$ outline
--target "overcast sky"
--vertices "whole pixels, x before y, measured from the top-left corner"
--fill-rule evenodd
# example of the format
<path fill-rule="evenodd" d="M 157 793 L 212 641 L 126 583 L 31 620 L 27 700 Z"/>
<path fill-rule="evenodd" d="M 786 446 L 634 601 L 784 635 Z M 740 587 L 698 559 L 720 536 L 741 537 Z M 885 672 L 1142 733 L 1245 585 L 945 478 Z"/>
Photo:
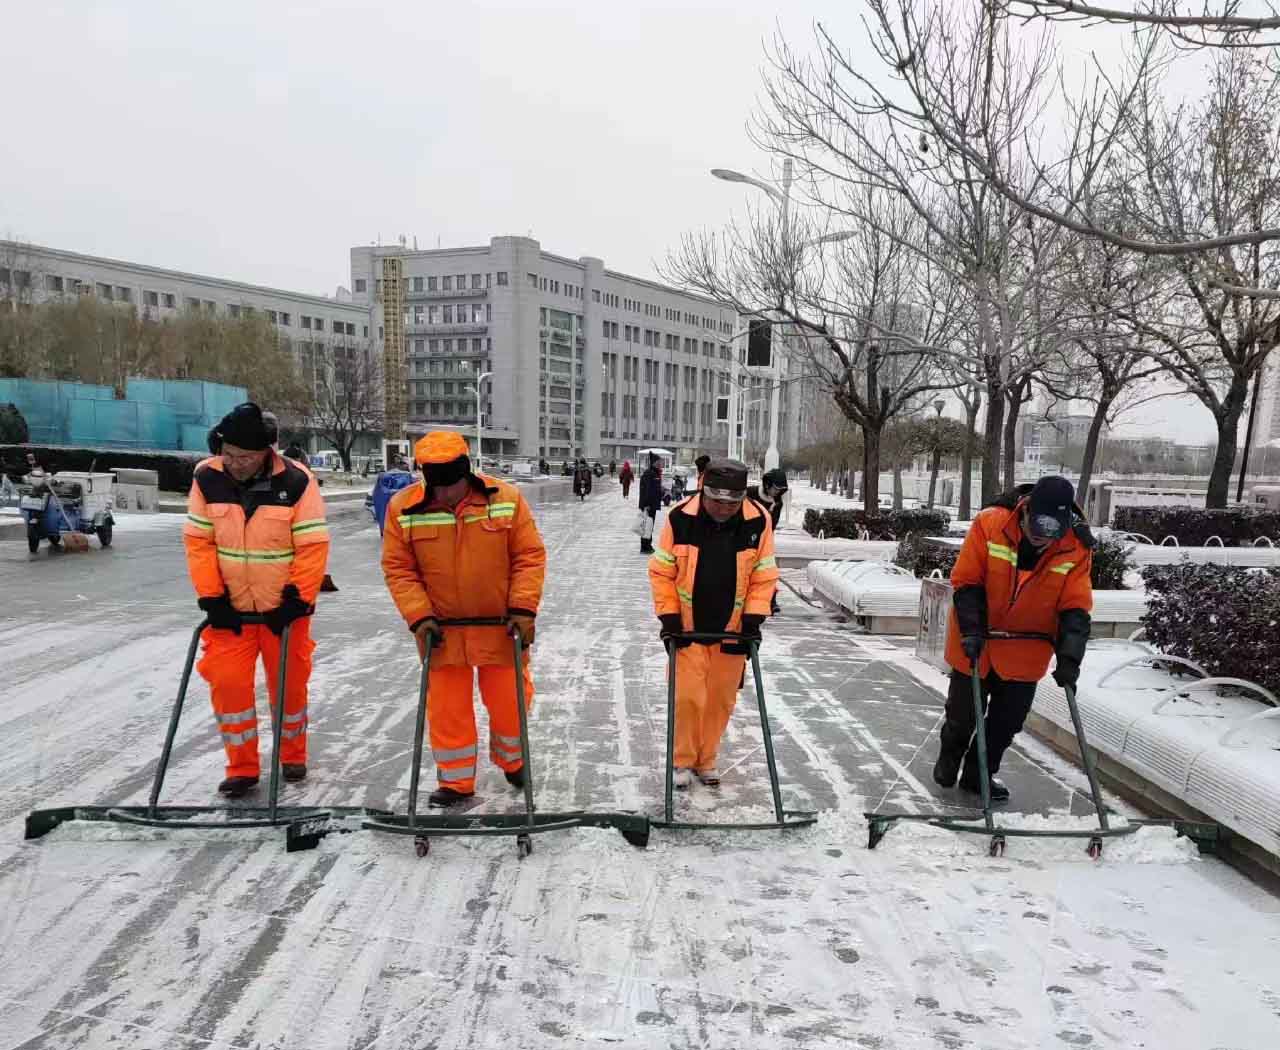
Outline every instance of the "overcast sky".
<path fill-rule="evenodd" d="M 486 243 L 494 235 L 532 235 L 558 254 L 601 256 L 609 267 L 648 277 L 686 229 L 719 224 L 744 206 L 744 191 L 707 175 L 713 165 L 759 171 L 768 163 L 751 145 L 744 130 L 759 93 L 763 46 L 779 29 L 798 44 L 810 42 L 815 19 L 827 25 L 855 57 L 868 53 L 853 0 L 798 4 L 776 0 L 735 0 L 731 3 L 584 0 L 552 6 L 463 0 L 331 2 L 166 2 L 6 4 L 0 58 L 7 98 L 0 140 L 0 236 L 325 295 L 349 283 L 348 248 L 405 234 L 423 247 Z M 1159 428 L 1168 409 L 1141 410 L 1142 429 Z"/>

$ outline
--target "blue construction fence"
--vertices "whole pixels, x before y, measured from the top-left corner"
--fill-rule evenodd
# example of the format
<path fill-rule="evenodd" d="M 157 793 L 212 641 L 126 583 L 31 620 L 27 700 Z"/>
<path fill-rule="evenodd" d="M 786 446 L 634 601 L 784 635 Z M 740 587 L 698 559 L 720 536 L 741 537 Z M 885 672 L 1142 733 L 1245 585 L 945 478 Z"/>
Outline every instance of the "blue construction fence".
<path fill-rule="evenodd" d="M 208 430 L 235 405 L 248 400 L 246 388 L 196 380 L 167 380 L 140 378 L 128 378 L 124 399 L 116 399 L 110 386 L 69 382 L 23 379 L 0 379 L 0 404 L 13 402 L 27 421 L 31 444 L 70 445 L 86 447 L 205 451 Z"/>

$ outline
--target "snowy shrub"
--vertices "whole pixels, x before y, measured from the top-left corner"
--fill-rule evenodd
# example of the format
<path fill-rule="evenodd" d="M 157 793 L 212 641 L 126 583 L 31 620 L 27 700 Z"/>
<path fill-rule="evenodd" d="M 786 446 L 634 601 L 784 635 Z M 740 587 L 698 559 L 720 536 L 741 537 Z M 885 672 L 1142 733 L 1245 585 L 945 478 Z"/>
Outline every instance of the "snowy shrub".
<path fill-rule="evenodd" d="M 1240 507 L 1210 509 L 1193 507 L 1123 507 L 1116 509 L 1112 525 L 1117 530 L 1142 534 L 1159 544 L 1166 536 L 1174 536 L 1181 546 L 1203 546 L 1212 536 L 1219 536 L 1224 544 L 1231 546 L 1248 545 L 1261 536 L 1280 544 L 1280 512 Z"/>
<path fill-rule="evenodd" d="M 1280 572 L 1184 562 L 1172 565 L 1144 567 L 1142 573 L 1147 593 L 1147 611 L 1141 619 L 1149 640 L 1164 653 L 1191 659 L 1207 669 L 1210 674 L 1248 679 L 1274 691 L 1280 691 Z"/>
<path fill-rule="evenodd" d="M 1097 543 L 1093 550 L 1091 577 L 1093 588 L 1101 590 L 1120 590 L 1125 589 L 1124 575 L 1136 567 L 1129 544 L 1119 539 L 1105 539 Z"/>
<path fill-rule="evenodd" d="M 27 423 L 20 410 L 12 403 L 0 404 L 0 442 L 23 444 L 29 440 L 29 431 Z"/>
<path fill-rule="evenodd" d="M 819 511 L 809 510 L 805 514 L 804 529 L 811 535 L 822 533 L 828 538 L 895 540 L 912 533 L 921 533 L 929 535 L 945 535 L 951 518 L 945 511 L 934 509 L 920 509 L 868 512 L 858 509 L 828 509 Z"/>
<path fill-rule="evenodd" d="M 912 572 L 918 578 L 930 577 L 934 570 L 940 570 L 943 576 L 949 578 L 960 549 L 935 543 L 928 542 L 924 533 L 912 532 L 903 537 L 899 542 L 894 559 L 895 564 Z"/>

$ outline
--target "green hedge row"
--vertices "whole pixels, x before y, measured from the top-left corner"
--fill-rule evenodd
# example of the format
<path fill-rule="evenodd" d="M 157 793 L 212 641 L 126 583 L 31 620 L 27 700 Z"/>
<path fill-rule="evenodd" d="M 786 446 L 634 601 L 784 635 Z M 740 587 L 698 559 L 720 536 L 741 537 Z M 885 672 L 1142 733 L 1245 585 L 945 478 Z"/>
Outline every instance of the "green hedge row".
<path fill-rule="evenodd" d="M 959 553 L 959 549 L 928 542 L 923 534 L 913 533 L 904 537 L 899 543 L 893 563 L 913 572 L 919 578 L 929 577 L 935 569 L 940 569 L 944 576 L 949 577 Z M 1100 590 L 1125 590 L 1125 574 L 1135 567 L 1128 543 L 1119 540 L 1111 539 L 1099 542 L 1094 548 L 1091 575 L 1093 587 Z"/>
<path fill-rule="evenodd" d="M 34 453 L 41 467 L 48 473 L 63 471 L 109 471 L 119 468 L 149 469 L 158 472 L 160 490 L 185 493 L 190 489 L 195 467 L 205 457 L 189 453 L 159 453 L 125 450 L 108 450 L 36 445 L 0 445 L 0 471 L 16 481 L 28 472 L 26 454 Z"/>
<path fill-rule="evenodd" d="M 884 540 L 895 540 L 912 533 L 931 535 L 946 535 L 951 517 L 944 511 L 936 509 L 918 509 L 868 512 L 856 509 L 829 509 L 819 510 L 811 508 L 806 510 L 803 526 L 806 532 L 814 536 L 822 534 L 827 538 L 838 538 Z"/>
<path fill-rule="evenodd" d="M 1203 546 L 1211 537 L 1218 536 L 1226 546 L 1248 545 L 1263 537 L 1280 544 L 1280 512 L 1238 507 L 1215 509 L 1176 506 L 1172 507 L 1119 507 L 1113 515 L 1113 527 L 1118 530 L 1141 534 L 1158 543 L 1172 535 L 1182 546 Z"/>
<path fill-rule="evenodd" d="M 1196 661 L 1212 675 L 1238 677 L 1257 683 L 1274 692 L 1280 692 L 1280 571 L 1181 562 L 1173 565 L 1145 567 L 1142 572 L 1147 594 L 1147 611 L 1142 620 L 1149 640 L 1164 653 Z"/>

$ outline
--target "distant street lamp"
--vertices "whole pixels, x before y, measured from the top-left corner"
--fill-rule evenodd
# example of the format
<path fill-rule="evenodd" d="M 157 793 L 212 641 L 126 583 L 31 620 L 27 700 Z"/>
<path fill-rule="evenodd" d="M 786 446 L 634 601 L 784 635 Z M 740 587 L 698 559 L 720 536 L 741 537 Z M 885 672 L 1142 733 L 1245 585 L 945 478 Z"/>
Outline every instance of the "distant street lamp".
<path fill-rule="evenodd" d="M 945 405 L 945 399 L 939 398 L 932 401 L 936 413 L 934 425 L 934 445 L 933 449 L 927 506 L 931 509 L 935 506 L 935 493 L 940 464 L 941 448 L 941 414 Z"/>
<path fill-rule="evenodd" d="M 476 435 L 477 439 L 476 458 L 476 471 L 481 472 L 483 468 L 482 441 L 482 421 L 481 388 L 483 381 L 491 377 L 494 372 L 485 372 L 479 374 L 476 378 L 474 386 L 476 401 Z"/>

